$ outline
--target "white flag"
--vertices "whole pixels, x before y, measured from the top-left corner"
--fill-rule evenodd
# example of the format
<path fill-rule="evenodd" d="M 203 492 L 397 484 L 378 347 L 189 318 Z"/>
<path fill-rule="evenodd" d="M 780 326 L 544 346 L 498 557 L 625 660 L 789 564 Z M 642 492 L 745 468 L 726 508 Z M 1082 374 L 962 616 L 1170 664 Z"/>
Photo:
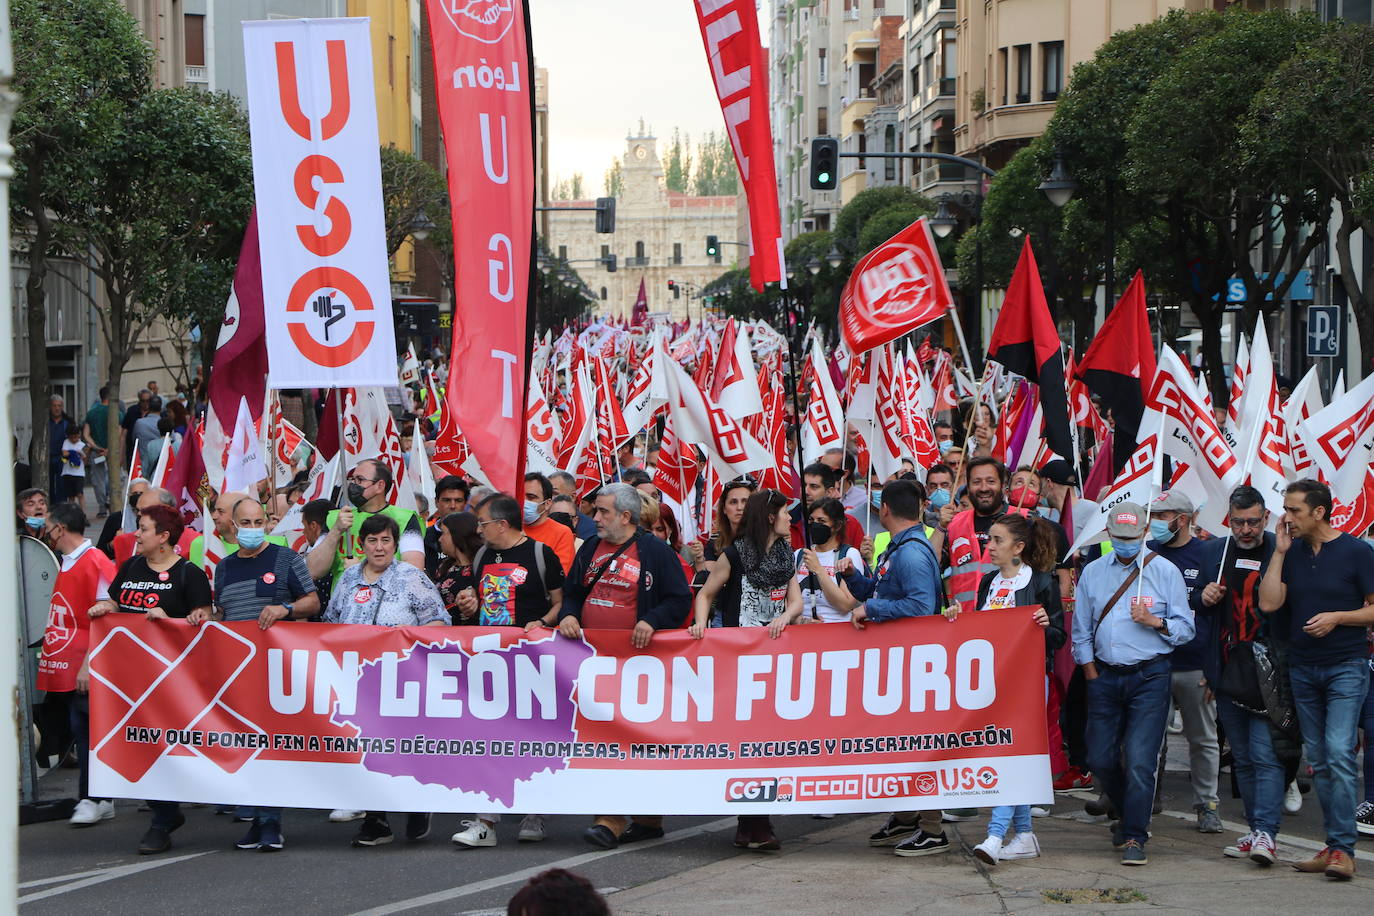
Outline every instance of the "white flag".
<path fill-rule="evenodd" d="M 246 398 L 241 398 L 234 431 L 230 444 L 224 472 L 224 492 L 256 492 L 256 485 L 267 477 L 265 459 Z"/>
<path fill-rule="evenodd" d="M 1338 397 L 1334 397 L 1329 405 L 1299 424 L 1300 434 L 1316 467 L 1331 488 L 1334 499 L 1342 503 L 1352 503 L 1362 490 L 1367 469 L 1374 460 L 1374 375 L 1370 375 L 1353 388 Z"/>
<path fill-rule="evenodd" d="M 829 448 L 845 448 L 844 434 L 845 424 L 840 402 L 821 351 L 819 340 L 813 338 L 810 357 L 808 399 L 801 430 L 801 444 L 803 464 L 808 464 L 818 461 Z"/>

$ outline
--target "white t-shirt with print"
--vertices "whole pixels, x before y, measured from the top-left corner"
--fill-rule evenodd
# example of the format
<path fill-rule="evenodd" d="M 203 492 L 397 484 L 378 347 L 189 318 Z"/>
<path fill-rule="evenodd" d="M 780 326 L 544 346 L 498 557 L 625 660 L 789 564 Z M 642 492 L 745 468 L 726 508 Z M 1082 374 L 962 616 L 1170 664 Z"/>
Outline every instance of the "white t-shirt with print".
<path fill-rule="evenodd" d="M 804 615 L 818 619 L 822 622 L 849 622 L 851 618 L 850 613 L 838 611 L 819 588 L 812 590 L 806 589 L 806 583 L 810 575 L 799 550 L 796 554 L 797 562 L 797 578 L 803 594 Z M 834 568 L 839 559 L 837 549 L 828 551 L 817 551 L 817 559 L 827 575 L 834 579 Z M 864 569 L 862 558 L 857 548 L 849 546 L 844 556 L 851 560 L 856 570 Z"/>
<path fill-rule="evenodd" d="M 1028 585 L 1032 575 L 1032 567 L 1022 564 L 1015 576 L 1009 579 L 999 572 L 991 582 L 982 610 L 1002 609 L 1016 606 L 1016 592 Z"/>

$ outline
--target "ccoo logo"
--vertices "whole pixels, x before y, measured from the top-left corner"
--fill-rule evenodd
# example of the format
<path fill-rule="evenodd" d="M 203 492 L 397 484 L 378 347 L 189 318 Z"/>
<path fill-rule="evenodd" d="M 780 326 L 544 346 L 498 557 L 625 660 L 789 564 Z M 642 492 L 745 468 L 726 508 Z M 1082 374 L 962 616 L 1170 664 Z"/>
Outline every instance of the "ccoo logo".
<path fill-rule="evenodd" d="M 515 19 L 512 0 L 444 0 L 444 10 L 450 21 L 460 33 L 482 43 L 495 44 L 504 38 Z"/>

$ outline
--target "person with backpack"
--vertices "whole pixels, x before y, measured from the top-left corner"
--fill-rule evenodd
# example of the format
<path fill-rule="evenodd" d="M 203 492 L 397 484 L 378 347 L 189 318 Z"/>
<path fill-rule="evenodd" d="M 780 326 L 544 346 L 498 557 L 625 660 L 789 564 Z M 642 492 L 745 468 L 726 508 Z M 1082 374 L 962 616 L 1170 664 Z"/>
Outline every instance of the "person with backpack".
<path fill-rule="evenodd" d="M 470 618 L 476 612 L 478 625 L 533 628 L 554 626 L 563 595 L 564 571 L 552 547 L 524 533 L 522 505 L 509 495 L 496 492 L 477 503 L 477 526 L 483 542 L 472 561 L 472 578 L 477 590 L 462 590 L 455 606 L 460 618 Z M 500 815 L 493 813 L 478 813 L 462 822 L 461 829 L 450 837 L 461 848 L 494 847 L 497 843 L 495 827 Z M 518 842 L 539 842 L 546 838 L 541 814 L 527 814 L 522 818 L 517 837 Z"/>
<path fill-rule="evenodd" d="M 838 586 L 834 579 L 836 564 L 845 558 L 858 569 L 864 569 L 859 546 L 844 543 L 846 511 L 842 502 L 834 498 L 826 498 L 809 506 L 808 536 L 811 547 L 794 551 L 794 564 L 803 599 L 803 619 L 830 623 L 851 621 L 848 607 L 838 607 L 835 600 Z"/>
<path fill-rule="evenodd" d="M 658 630 L 679 628 L 691 604 L 691 595 L 681 562 L 670 546 L 639 524 L 644 503 L 640 492 L 626 483 L 611 483 L 599 489 L 592 512 L 598 531 L 578 549 L 567 578 L 558 626 L 561 634 L 570 639 L 580 639 L 582 628 L 629 631 L 632 648 L 647 649 Z M 593 846 L 610 849 L 626 843 L 663 837 L 662 816 L 601 814 L 582 835 Z"/>
<path fill-rule="evenodd" d="M 922 522 L 926 498 L 924 489 L 918 481 L 901 479 L 885 483 L 878 519 L 891 538 L 885 551 L 877 557 L 872 578 L 861 575 L 850 560 L 839 560 L 836 569 L 853 600 L 850 617 L 855 627 L 862 630 L 867 624 L 912 617 L 930 616 L 942 611 L 943 587 L 936 553 L 926 539 Z M 948 851 L 951 845 L 942 828 L 940 810 L 895 812 L 868 841 L 874 847 L 893 846 L 896 855 L 913 858 Z"/>

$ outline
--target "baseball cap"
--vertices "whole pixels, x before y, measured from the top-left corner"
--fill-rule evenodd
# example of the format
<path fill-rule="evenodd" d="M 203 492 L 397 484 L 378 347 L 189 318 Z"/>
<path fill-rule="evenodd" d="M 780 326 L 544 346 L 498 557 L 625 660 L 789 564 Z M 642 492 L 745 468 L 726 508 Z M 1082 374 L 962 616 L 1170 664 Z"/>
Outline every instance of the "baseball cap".
<path fill-rule="evenodd" d="M 1153 503 L 1152 511 L 1173 511 L 1192 515 L 1197 510 L 1188 496 L 1181 491 L 1170 490 L 1165 492 Z"/>
<path fill-rule="evenodd" d="M 1137 504 L 1130 502 L 1123 502 L 1111 510 L 1107 518 L 1106 528 L 1109 535 L 1113 537 L 1133 539 L 1142 536 L 1148 527 L 1145 509 Z"/>
<path fill-rule="evenodd" d="M 1046 463 L 1039 473 L 1042 478 L 1061 485 L 1071 486 L 1076 484 L 1076 478 L 1073 467 L 1065 459 L 1055 459 Z"/>

